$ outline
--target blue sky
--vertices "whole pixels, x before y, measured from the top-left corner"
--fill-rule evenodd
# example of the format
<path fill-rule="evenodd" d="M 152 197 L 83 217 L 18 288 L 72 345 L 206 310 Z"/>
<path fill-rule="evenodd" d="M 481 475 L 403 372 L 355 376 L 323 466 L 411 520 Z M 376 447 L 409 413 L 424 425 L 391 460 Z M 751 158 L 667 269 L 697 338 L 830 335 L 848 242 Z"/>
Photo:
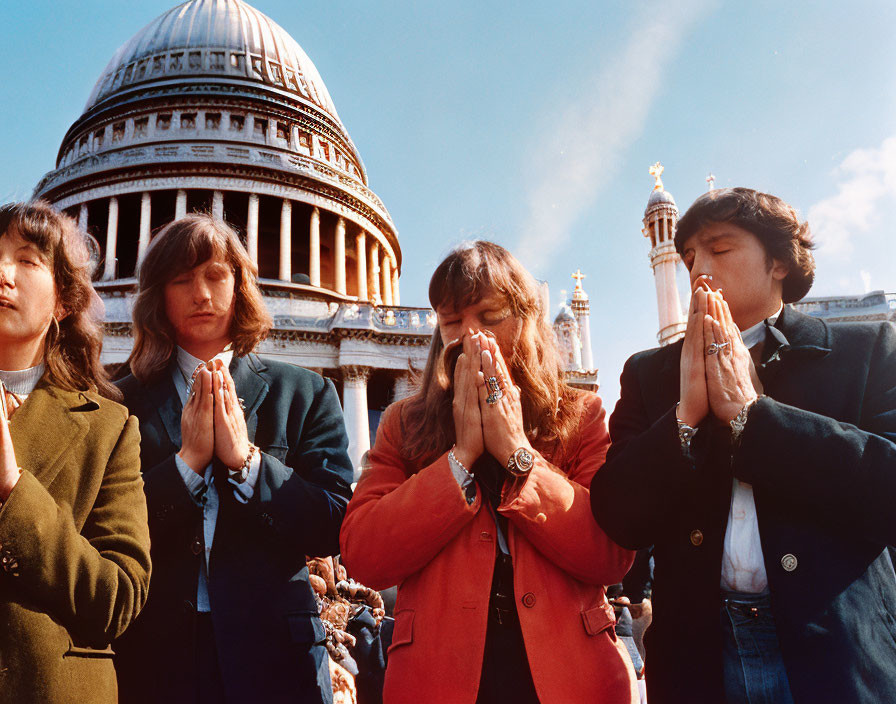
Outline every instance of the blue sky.
<path fill-rule="evenodd" d="M 896 257 L 890 213 L 896 212 L 896 48 L 892 38 L 896 7 L 892 2 L 619 2 L 394 2 L 257 0 L 253 4 L 283 26 L 312 58 L 367 166 L 371 187 L 382 197 L 397 224 L 403 253 L 402 303 L 425 306 L 429 274 L 451 246 L 467 238 L 490 238 L 517 252 L 527 267 L 550 284 L 554 313 L 575 269 L 581 267 L 592 303 L 592 340 L 605 398 L 612 405 L 618 396 L 618 376 L 627 355 L 655 344 L 657 321 L 654 287 L 640 222 L 653 182 L 646 168 L 659 159 L 665 166 L 664 182 L 683 210 L 706 188 L 705 177 L 712 170 L 718 186 L 743 185 L 773 192 L 795 205 L 817 233 L 818 278 L 810 295 L 853 294 L 869 289 L 896 290 Z M 6 108 L 0 112 L 0 136 L 5 164 L 0 177 L 0 200 L 27 198 L 39 177 L 54 166 L 56 151 L 68 126 L 78 117 L 96 79 L 118 46 L 174 3 L 158 0 L 57 2 L 35 0 L 0 4 L 0 21 L 7 31 L 0 52 Z"/>

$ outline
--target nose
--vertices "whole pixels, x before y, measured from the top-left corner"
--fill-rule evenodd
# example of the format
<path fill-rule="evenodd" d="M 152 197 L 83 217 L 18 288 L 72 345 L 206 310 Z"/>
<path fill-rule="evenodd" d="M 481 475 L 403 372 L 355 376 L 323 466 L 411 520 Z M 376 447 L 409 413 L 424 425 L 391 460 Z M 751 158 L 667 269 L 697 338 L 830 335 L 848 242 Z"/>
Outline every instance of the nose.
<path fill-rule="evenodd" d="M 15 266 L 13 262 L 4 260 L 0 262 L 0 286 L 14 287 L 14 276 Z"/>
<path fill-rule="evenodd" d="M 202 303 L 210 299 L 211 296 L 209 287 L 203 277 L 195 277 L 193 282 L 192 291 L 194 303 Z"/>

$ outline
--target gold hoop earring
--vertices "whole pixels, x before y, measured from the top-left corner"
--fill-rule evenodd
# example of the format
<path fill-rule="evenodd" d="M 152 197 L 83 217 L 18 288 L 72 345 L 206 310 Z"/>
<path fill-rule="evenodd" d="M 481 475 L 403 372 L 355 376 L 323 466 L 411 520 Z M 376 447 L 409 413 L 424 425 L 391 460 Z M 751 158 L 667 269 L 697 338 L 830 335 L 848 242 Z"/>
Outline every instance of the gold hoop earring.
<path fill-rule="evenodd" d="M 58 320 L 55 315 L 52 318 L 52 322 L 55 329 L 54 334 L 54 339 L 58 340 L 60 336 L 60 328 Z"/>

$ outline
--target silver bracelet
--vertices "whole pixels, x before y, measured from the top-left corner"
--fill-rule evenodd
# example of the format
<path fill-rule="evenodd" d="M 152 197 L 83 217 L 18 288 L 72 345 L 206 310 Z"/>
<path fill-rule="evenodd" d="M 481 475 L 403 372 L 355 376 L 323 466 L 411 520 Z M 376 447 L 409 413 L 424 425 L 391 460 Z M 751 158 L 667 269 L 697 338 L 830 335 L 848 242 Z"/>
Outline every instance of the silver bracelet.
<path fill-rule="evenodd" d="M 455 444 L 450 450 L 448 454 L 448 458 L 450 462 L 454 463 L 463 470 L 464 473 L 471 478 L 474 478 L 474 474 L 468 470 L 460 460 L 456 456 L 454 451 L 456 446 Z"/>
<path fill-rule="evenodd" d="M 241 466 L 236 468 L 227 468 L 230 474 L 230 478 L 237 483 L 240 484 L 244 483 L 248 477 L 250 465 L 255 453 L 259 451 L 259 448 L 250 442 L 248 455 Z"/>
<path fill-rule="evenodd" d="M 678 428 L 678 434 L 682 452 L 686 457 L 690 457 L 690 445 L 693 438 L 698 431 L 698 428 L 689 425 L 685 422 L 679 419 L 677 415 L 677 410 L 680 402 L 676 404 L 676 411 L 675 416 Z"/>
<path fill-rule="evenodd" d="M 762 396 L 757 396 L 757 398 L 745 405 L 740 411 L 735 418 L 729 422 L 731 429 L 731 441 L 734 446 L 739 446 L 745 427 L 750 409 L 757 403 Z"/>

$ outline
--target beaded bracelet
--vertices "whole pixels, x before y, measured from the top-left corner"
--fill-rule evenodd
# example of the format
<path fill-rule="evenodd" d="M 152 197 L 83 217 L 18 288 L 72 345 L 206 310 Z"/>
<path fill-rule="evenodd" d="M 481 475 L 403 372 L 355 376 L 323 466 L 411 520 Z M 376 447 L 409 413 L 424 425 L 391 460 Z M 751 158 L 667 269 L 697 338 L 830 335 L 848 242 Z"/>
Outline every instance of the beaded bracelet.
<path fill-rule="evenodd" d="M 260 449 L 255 445 L 250 442 L 248 455 L 240 467 L 234 468 L 228 468 L 232 478 L 236 483 L 240 484 L 244 483 L 248 477 L 250 465 L 255 454 Z"/>

